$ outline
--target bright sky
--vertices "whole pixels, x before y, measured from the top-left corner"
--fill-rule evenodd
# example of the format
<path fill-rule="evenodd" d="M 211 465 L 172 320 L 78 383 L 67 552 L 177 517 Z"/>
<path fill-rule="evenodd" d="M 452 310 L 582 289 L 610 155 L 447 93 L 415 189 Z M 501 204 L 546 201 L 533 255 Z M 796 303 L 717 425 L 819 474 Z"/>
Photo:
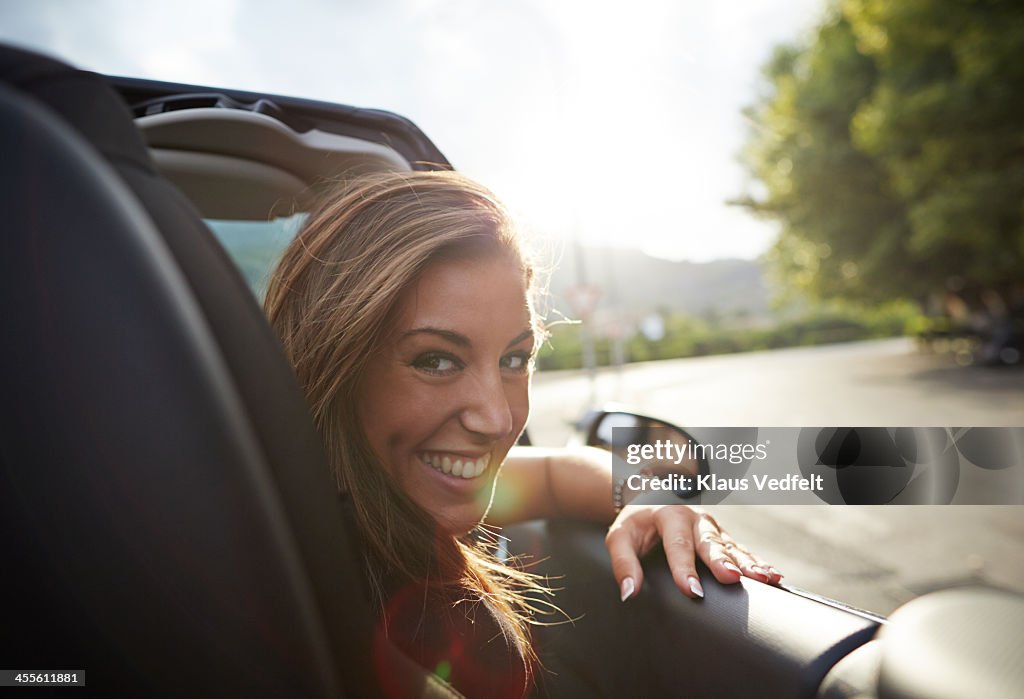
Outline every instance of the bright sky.
<path fill-rule="evenodd" d="M 49 52 L 83 67 L 101 72 L 300 96 L 395 111 L 417 122 L 458 169 L 491 187 L 535 231 L 568 238 L 576 233 L 584 243 L 639 247 L 657 256 L 702 261 L 723 257 L 755 257 L 771 244 L 774 228 L 723 202 L 747 191 L 750 184 L 736 158 L 746 135 L 740 109 L 755 99 L 760 68 L 777 42 L 799 40 L 818 18 L 826 0 L 731 0 L 719 3 L 678 0 L 637 0 L 606 4 L 589 0 L 520 0 L 513 2 L 458 0 L 176 0 L 168 3 L 133 0 L 35 0 L 28 2 L 0 1 L 0 38 Z"/>

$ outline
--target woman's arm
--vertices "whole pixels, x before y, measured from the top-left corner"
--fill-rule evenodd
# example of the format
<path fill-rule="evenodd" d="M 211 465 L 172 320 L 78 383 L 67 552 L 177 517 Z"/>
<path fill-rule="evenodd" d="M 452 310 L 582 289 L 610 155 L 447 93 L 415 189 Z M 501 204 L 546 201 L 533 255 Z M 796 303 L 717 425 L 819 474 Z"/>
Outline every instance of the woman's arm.
<path fill-rule="evenodd" d="M 615 519 L 612 497 L 611 453 L 592 447 L 563 448 L 513 447 L 507 458 L 497 483 L 494 500 L 486 521 L 499 526 L 537 518 L 568 517 L 609 524 Z"/>
<path fill-rule="evenodd" d="M 684 505 L 629 505 L 616 515 L 612 498 L 611 458 L 608 452 L 591 447 L 555 449 L 516 446 L 509 454 L 497 483 L 494 500 L 487 521 L 498 526 L 536 518 L 571 517 L 612 524 L 605 539 L 623 602 L 633 596 L 643 583 L 643 573 L 639 559 L 661 541 L 676 584 L 689 597 L 704 597 L 695 565 L 698 555 L 720 583 L 735 583 L 744 575 L 773 585 L 781 580 L 781 574 L 737 543 L 721 528 L 713 517 L 700 509 Z"/>

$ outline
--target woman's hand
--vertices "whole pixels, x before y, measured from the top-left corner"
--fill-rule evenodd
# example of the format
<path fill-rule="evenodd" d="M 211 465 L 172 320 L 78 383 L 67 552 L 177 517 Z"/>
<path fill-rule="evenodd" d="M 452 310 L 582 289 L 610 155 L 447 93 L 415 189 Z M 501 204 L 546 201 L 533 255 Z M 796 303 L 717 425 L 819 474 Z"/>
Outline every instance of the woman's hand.
<path fill-rule="evenodd" d="M 611 495 L 612 472 L 610 452 L 591 447 L 568 449 L 545 449 L 533 447 L 515 447 L 506 461 L 488 521 L 499 526 L 533 518 L 568 517 L 604 522 L 614 519 L 605 540 L 623 600 L 630 599 L 642 585 L 643 573 L 639 559 L 662 540 L 675 583 L 689 597 L 703 597 L 703 591 L 696 573 L 696 556 L 700 556 L 720 583 L 735 583 L 744 575 L 763 582 L 777 584 L 782 576 L 774 569 L 739 545 L 723 531 L 713 517 L 699 509 L 684 505 L 649 505 L 627 504 L 616 517 Z"/>
<path fill-rule="evenodd" d="M 777 584 L 782 577 L 779 572 L 735 542 L 718 524 L 712 516 L 701 510 L 683 505 L 626 505 L 615 519 L 606 537 L 606 543 L 623 602 L 633 597 L 642 585 L 644 573 L 638 559 L 651 550 L 660 539 L 663 543 L 667 560 L 675 583 L 684 594 L 692 598 L 703 597 L 703 590 L 696 571 L 696 555 L 704 562 L 718 581 L 727 584 L 736 583 L 743 575 L 766 583 Z"/>

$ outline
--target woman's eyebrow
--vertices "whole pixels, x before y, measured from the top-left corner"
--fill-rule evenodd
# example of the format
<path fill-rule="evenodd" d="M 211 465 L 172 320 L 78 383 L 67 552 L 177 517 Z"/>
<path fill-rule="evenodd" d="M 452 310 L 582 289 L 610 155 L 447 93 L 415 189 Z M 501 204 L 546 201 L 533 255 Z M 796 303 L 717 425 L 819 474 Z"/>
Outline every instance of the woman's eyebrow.
<path fill-rule="evenodd" d="M 422 333 L 431 334 L 436 335 L 452 343 L 461 347 L 470 347 L 471 343 L 468 337 L 459 333 L 449 330 L 427 326 L 423 327 L 414 328 L 404 333 L 402 337 L 404 339 Z"/>
<path fill-rule="evenodd" d="M 458 346 L 466 348 L 471 347 L 472 344 L 469 338 L 462 334 L 451 330 L 429 326 L 425 326 L 412 329 L 402 334 L 402 340 L 418 334 L 431 334 L 442 338 Z M 507 347 L 511 347 L 527 339 L 533 337 L 534 333 L 533 329 L 527 328 L 508 343 Z"/>
<path fill-rule="evenodd" d="M 528 328 L 521 333 L 508 343 L 507 347 L 511 347 L 527 339 L 534 337 L 534 332 L 532 328 Z"/>

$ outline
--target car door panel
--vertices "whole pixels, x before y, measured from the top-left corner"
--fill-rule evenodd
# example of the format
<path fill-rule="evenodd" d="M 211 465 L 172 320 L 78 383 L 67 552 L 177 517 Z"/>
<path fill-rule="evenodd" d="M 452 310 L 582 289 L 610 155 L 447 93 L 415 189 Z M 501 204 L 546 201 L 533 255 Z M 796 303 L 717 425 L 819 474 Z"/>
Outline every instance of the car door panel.
<path fill-rule="evenodd" d="M 662 555 L 652 555 L 645 563 L 645 581 L 637 595 L 626 603 L 620 602 L 604 541 L 604 528 L 580 522 L 556 521 L 508 528 L 511 553 L 524 554 L 537 563 L 531 570 L 551 576 L 551 585 L 557 589 L 554 601 L 572 621 L 539 628 L 538 635 L 543 660 L 551 672 L 566 675 L 541 678 L 551 696 L 582 696 L 584 691 L 603 696 L 718 696 L 813 697 L 825 673 L 840 659 L 875 636 L 879 623 L 877 619 L 745 578 L 737 585 L 720 585 L 704 567 L 700 572 L 706 598 L 695 602 L 677 589 Z"/>

